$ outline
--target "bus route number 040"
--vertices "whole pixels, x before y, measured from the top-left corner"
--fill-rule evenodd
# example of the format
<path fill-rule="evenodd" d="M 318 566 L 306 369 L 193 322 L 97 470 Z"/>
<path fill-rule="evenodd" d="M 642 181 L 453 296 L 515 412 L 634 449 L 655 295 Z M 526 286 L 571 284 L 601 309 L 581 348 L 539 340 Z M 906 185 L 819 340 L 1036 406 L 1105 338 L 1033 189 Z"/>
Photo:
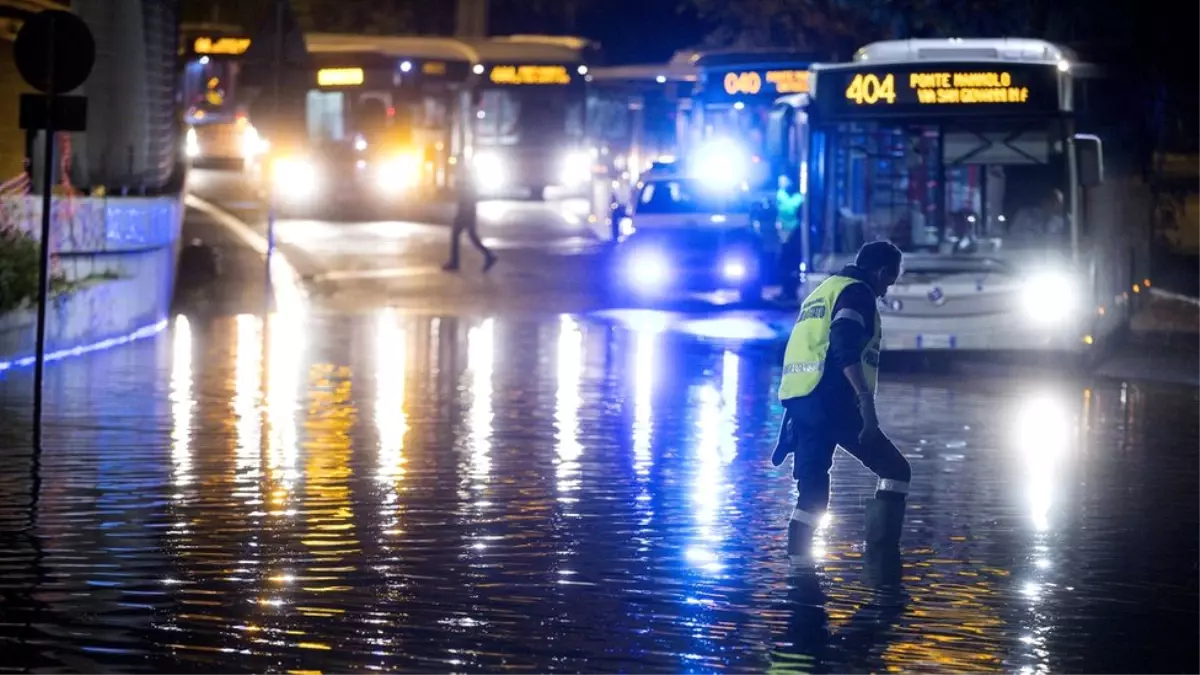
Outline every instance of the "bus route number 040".
<path fill-rule="evenodd" d="M 895 80 L 894 75 L 889 73 L 881 80 L 874 74 L 857 74 L 850 83 L 845 92 L 845 97 L 860 105 L 864 104 L 871 105 L 883 100 L 890 104 L 894 103 L 896 98 L 895 89 Z"/>

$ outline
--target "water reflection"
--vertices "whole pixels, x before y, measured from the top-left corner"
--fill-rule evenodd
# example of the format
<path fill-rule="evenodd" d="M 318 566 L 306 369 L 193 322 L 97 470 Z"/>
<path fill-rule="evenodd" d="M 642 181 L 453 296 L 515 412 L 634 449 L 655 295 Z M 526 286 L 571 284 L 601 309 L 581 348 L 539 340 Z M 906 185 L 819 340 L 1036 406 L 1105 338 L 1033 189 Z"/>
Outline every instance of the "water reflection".
<path fill-rule="evenodd" d="M 473 489 L 478 490 L 485 487 L 491 471 L 491 438 L 494 413 L 492 408 L 494 365 L 496 348 L 495 339 L 495 320 L 490 317 L 477 326 L 470 328 L 468 334 L 468 367 L 470 375 L 469 394 L 471 398 L 468 426 L 467 450 L 469 457 L 469 474 Z"/>
<path fill-rule="evenodd" d="M 915 467 L 904 545 L 909 602 L 889 606 L 861 585 L 862 506 L 874 484 L 858 463 L 840 457 L 833 469 L 835 519 L 823 521 L 817 540 L 828 552 L 818 575 L 788 579 L 779 519 L 792 502 L 791 479 L 764 461 L 777 425 L 778 356 L 765 346 L 673 336 L 654 313 L 632 314 L 626 331 L 574 316 L 527 319 L 424 318 L 387 311 L 359 317 L 319 317 L 285 313 L 205 322 L 178 317 L 157 361 L 94 360 L 88 372 L 137 384 L 132 394 L 94 409 L 64 398 L 53 405 L 76 435 L 46 452 L 37 536 L 43 552 L 35 564 L 31 546 L 0 551 L 0 634 L 8 667 L 27 670 L 216 671 L 608 671 L 1003 672 L 1189 670 L 1197 593 L 1188 584 L 1196 557 L 1195 454 L 1197 392 L 1109 382 L 1043 387 L 1015 380 L 885 379 L 880 390 L 882 420 Z M 28 467 L 0 464 L 0 490 L 20 495 L 0 500 L 0 531 L 7 537 L 27 521 Z M 131 416 L 138 415 L 137 434 L 85 430 Z M 79 376 L 64 362 L 61 377 Z"/>
<path fill-rule="evenodd" d="M 557 349 L 557 383 L 555 417 L 558 431 L 557 446 L 557 486 L 560 493 L 569 493 L 580 488 L 580 465 L 579 459 L 583 452 L 583 447 L 579 441 L 579 415 L 582 402 L 580 386 L 584 361 L 582 333 L 573 318 L 563 315 L 560 319 L 560 331 Z M 569 503 L 578 499 L 564 494 L 559 496 L 559 501 Z"/>
<path fill-rule="evenodd" d="M 235 496 L 248 505 L 258 505 L 261 452 L 261 418 L 259 412 L 259 397 L 261 392 L 262 360 L 263 345 L 260 330 L 261 326 L 259 317 L 239 314 L 236 318 L 237 333 L 234 395 L 232 401 L 232 413 L 236 420 L 236 433 Z"/>
<path fill-rule="evenodd" d="M 400 533 L 399 511 L 399 489 L 405 474 L 404 442 L 408 429 L 406 406 L 407 366 L 408 355 L 405 332 L 400 328 L 396 314 L 391 310 L 386 310 L 378 315 L 375 339 L 375 359 L 376 363 L 374 419 L 378 435 L 378 461 L 377 478 L 384 490 L 380 513 L 383 535 L 395 535 Z"/>
<path fill-rule="evenodd" d="M 174 467 L 174 484 L 181 489 L 192 481 L 191 433 L 192 413 L 194 407 L 192 366 L 193 354 L 193 338 L 190 323 L 186 316 L 179 316 L 174 321 L 170 398 L 172 406 L 171 454 Z"/>

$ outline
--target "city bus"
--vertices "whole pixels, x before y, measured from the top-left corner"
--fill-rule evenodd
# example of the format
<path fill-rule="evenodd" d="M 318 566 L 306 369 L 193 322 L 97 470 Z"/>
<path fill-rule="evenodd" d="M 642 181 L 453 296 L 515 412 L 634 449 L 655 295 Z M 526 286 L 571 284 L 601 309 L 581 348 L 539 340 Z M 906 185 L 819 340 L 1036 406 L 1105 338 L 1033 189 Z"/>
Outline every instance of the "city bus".
<path fill-rule="evenodd" d="M 680 111 L 683 136 L 680 141 L 685 153 L 694 154 L 714 139 L 729 139 L 741 150 L 736 161 L 741 164 L 750 190 L 757 198 L 769 200 L 774 196 L 781 167 L 772 166 L 767 150 L 768 121 L 775 101 L 781 96 L 808 93 L 810 80 L 809 66 L 817 59 L 814 55 L 778 50 L 723 50 L 693 53 L 689 58 L 697 73 L 697 84 L 689 105 Z"/>
<path fill-rule="evenodd" d="M 185 150 L 187 156 L 194 165 L 242 169 L 263 149 L 256 130 L 249 120 L 245 99 L 240 89 L 244 55 L 251 42 L 237 27 L 212 24 L 190 24 L 182 26 L 180 85 L 178 89 L 179 104 L 186 129 Z"/>
<path fill-rule="evenodd" d="M 437 38 L 405 38 L 309 33 L 305 38 L 309 60 L 304 69 L 305 82 L 301 105 L 287 138 L 272 138 L 272 178 L 278 206 L 285 212 L 306 213 L 317 207 L 335 207 L 341 212 L 391 210 L 445 184 L 447 177 L 450 114 L 469 71 L 470 53 L 459 41 Z"/>
<path fill-rule="evenodd" d="M 557 186 L 579 194 L 590 188 L 593 160 L 586 133 L 587 58 L 593 46 L 582 38 L 549 36 L 509 36 L 469 42 L 472 52 L 471 75 L 463 87 L 453 132 L 459 153 L 470 162 L 483 195 L 496 196 L 522 191 L 537 199 L 545 199 L 547 187 Z"/>
<path fill-rule="evenodd" d="M 1035 39 L 950 39 L 878 42 L 862 47 L 849 64 L 813 65 L 810 94 L 781 97 L 772 111 L 770 129 L 773 163 L 800 183 L 807 196 L 802 228 L 806 284 L 816 283 L 848 262 L 865 241 L 889 239 L 906 252 L 903 276 L 881 304 L 886 350 L 1045 350 L 1086 356 L 1129 322 L 1131 293 L 1139 293 L 1144 264 L 1140 236 L 1106 213 L 1101 139 L 1084 133 L 1076 107 L 1076 75 L 1085 69 L 1065 48 Z"/>
<path fill-rule="evenodd" d="M 677 160 L 682 150 L 680 139 L 685 136 L 684 115 L 689 108 L 698 74 L 687 53 L 679 53 L 667 64 L 634 65 L 594 68 L 590 73 L 591 79 L 588 94 L 588 135 L 608 176 L 618 183 L 618 190 L 624 193 L 637 181 L 641 174 L 657 164 L 669 164 Z"/>

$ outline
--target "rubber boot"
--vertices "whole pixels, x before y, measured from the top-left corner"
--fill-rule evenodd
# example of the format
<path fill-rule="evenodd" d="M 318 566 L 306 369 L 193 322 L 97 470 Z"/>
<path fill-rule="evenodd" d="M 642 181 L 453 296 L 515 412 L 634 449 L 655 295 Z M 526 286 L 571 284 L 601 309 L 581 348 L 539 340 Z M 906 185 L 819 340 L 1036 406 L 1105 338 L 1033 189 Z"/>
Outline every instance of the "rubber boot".
<path fill-rule="evenodd" d="M 797 508 L 789 521 L 788 530 L 788 554 L 790 566 L 793 572 L 799 572 L 813 567 L 815 562 L 812 556 L 812 543 L 814 532 L 814 523 L 805 521 L 813 519 L 809 514 Z"/>
<path fill-rule="evenodd" d="M 878 590 L 899 590 L 901 585 L 902 565 L 899 544 L 905 512 L 905 502 L 875 499 L 866 502 L 866 550 L 864 556 L 864 577 L 867 584 Z"/>

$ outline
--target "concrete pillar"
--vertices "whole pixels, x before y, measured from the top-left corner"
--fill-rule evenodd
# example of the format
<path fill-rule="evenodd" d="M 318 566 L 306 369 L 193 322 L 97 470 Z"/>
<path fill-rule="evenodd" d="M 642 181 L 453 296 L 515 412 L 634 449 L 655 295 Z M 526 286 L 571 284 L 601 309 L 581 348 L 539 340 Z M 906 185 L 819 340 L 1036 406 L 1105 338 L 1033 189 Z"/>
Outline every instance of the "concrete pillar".
<path fill-rule="evenodd" d="M 147 165 L 147 154 L 149 103 L 147 99 L 146 42 L 141 0 L 73 0 L 72 9 L 90 26 L 96 43 L 96 63 L 89 80 L 79 91 L 88 97 L 88 130 L 75 140 L 81 151 L 83 164 L 80 168 L 90 185 L 105 185 L 111 190 L 118 190 L 123 185 L 136 186 Z"/>
<path fill-rule="evenodd" d="M 480 38 L 488 36 L 488 0 L 457 0 L 456 15 L 456 28 L 455 33 L 456 37 L 469 38 Z"/>

